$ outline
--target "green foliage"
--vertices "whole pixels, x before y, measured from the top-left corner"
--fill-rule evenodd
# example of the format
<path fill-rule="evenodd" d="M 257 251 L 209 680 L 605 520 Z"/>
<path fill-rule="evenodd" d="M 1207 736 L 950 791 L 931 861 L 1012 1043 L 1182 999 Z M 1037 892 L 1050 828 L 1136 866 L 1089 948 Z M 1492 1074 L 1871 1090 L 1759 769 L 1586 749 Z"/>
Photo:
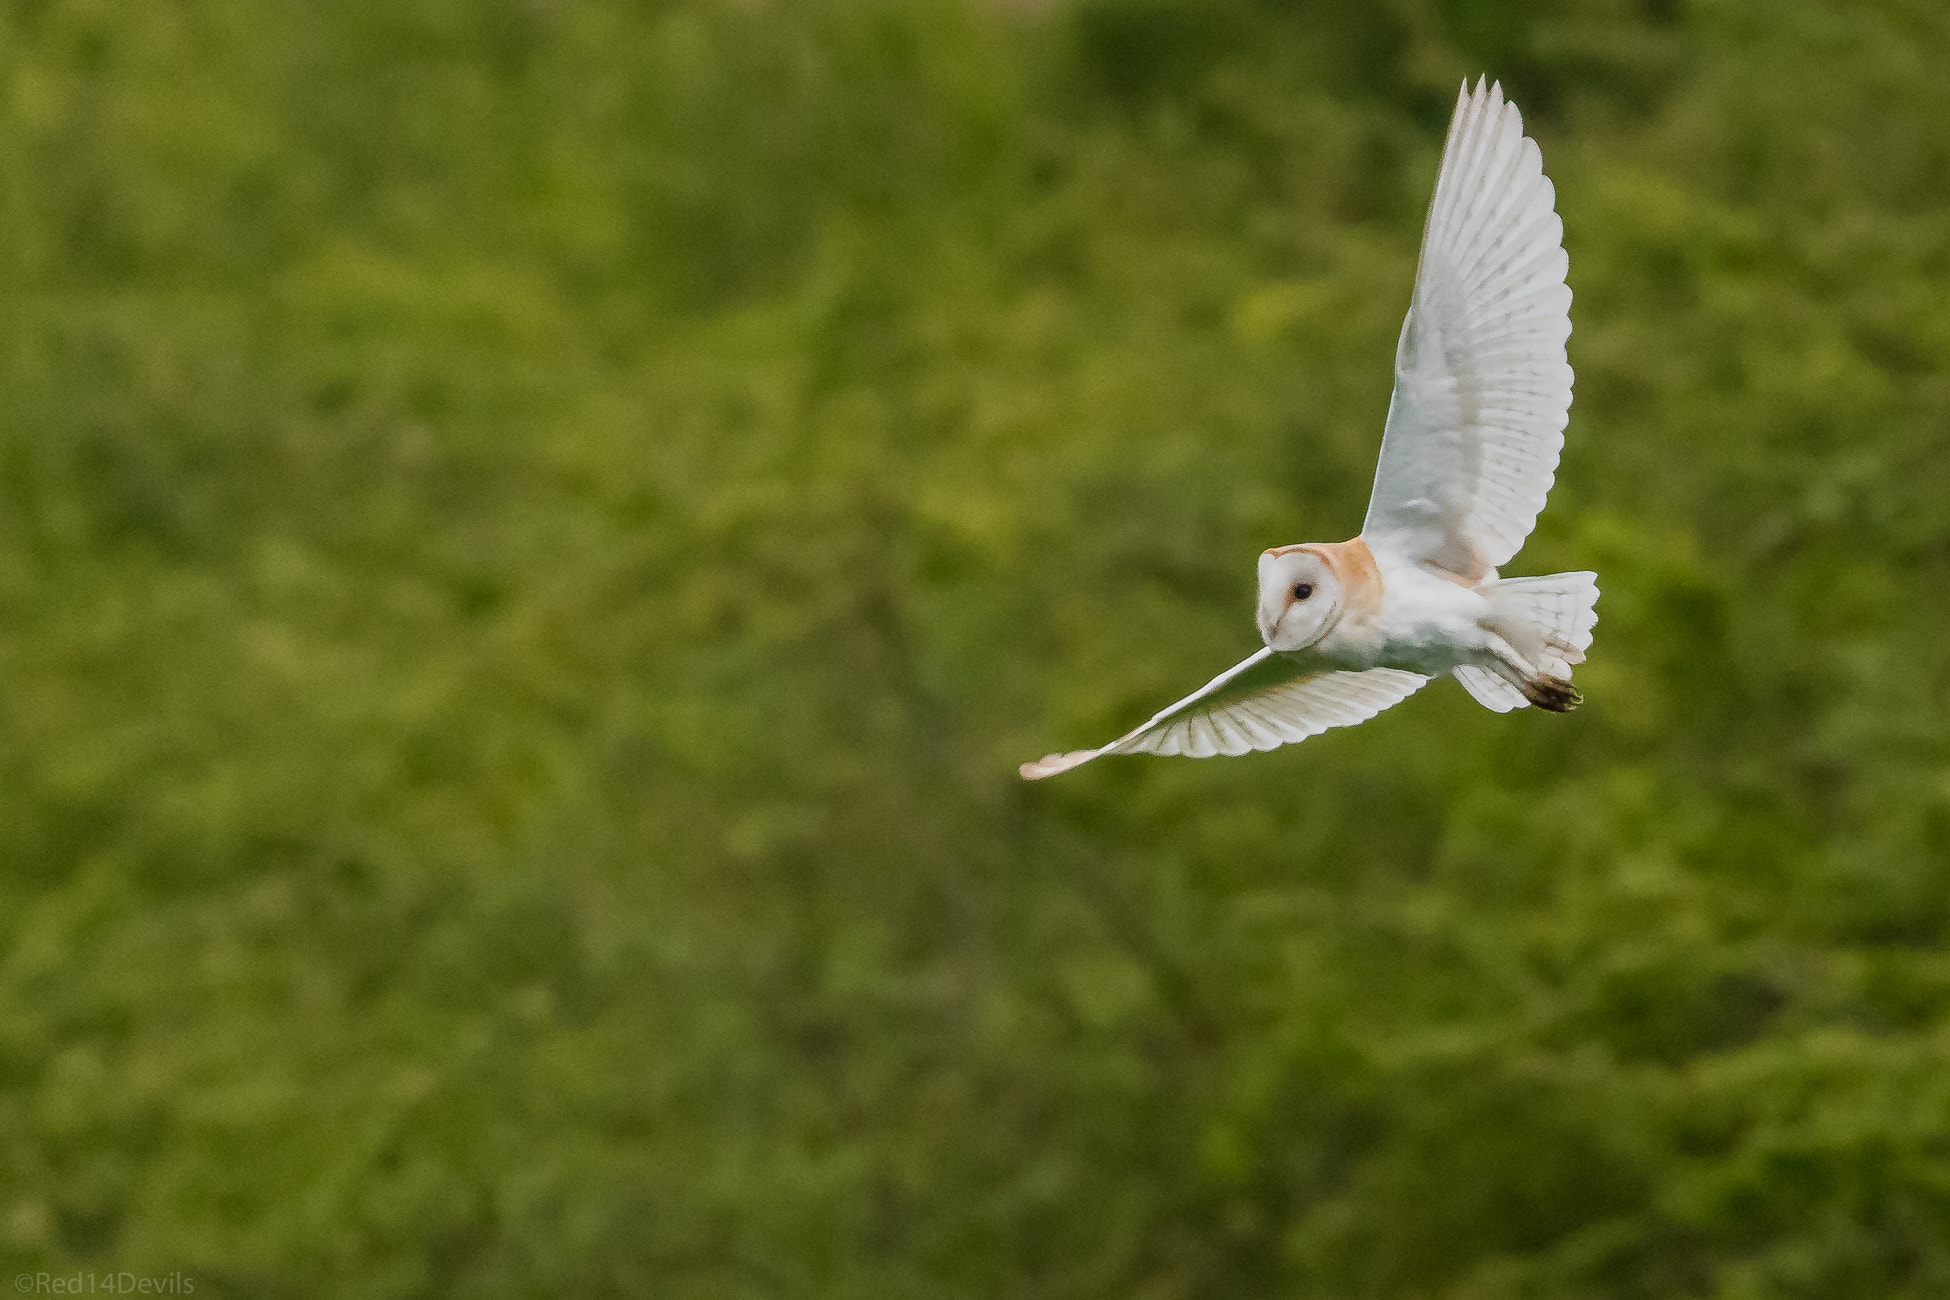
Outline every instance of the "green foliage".
<path fill-rule="evenodd" d="M 1531 4 L 622 0 L 17 0 L 0 17 L 0 1270 L 183 1271 L 201 1296 L 1442 1297 L 1929 1297 L 1950 1293 L 1950 467 L 1950 21 L 1925 0 Z M 1443 684 L 1361 727 L 1246 760 L 1111 760 L 1032 789 L 1018 760 L 1106 738 L 1252 649 L 1250 558 L 1264 545 L 1352 534 L 1364 504 L 1422 217 L 1455 84 L 1487 65 L 1531 113 L 1567 219 L 1579 392 L 1558 489 L 1516 571 L 1597 568 L 1606 594 L 1576 716 L 1491 715 Z"/>

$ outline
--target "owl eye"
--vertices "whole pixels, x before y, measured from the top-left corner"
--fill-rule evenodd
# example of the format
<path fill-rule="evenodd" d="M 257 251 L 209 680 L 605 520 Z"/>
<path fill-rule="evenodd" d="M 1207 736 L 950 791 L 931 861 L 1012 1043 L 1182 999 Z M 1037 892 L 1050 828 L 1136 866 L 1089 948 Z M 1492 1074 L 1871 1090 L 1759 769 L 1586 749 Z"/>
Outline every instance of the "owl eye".
<path fill-rule="evenodd" d="M 1292 590 L 1293 598 L 1298 601 L 1303 601 L 1309 598 L 1313 593 L 1313 585 L 1305 583 L 1296 585 Z"/>

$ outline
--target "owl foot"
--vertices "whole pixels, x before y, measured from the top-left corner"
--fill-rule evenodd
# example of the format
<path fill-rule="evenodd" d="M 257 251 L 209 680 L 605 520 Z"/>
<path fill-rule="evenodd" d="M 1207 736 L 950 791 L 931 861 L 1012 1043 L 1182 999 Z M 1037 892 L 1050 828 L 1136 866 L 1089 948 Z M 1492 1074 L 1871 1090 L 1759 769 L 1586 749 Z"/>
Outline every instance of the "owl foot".
<path fill-rule="evenodd" d="M 1582 702 L 1582 696 L 1566 679 L 1544 676 L 1529 679 L 1523 682 L 1520 688 L 1525 697 L 1532 705 L 1548 711 L 1566 713 L 1575 710 Z"/>

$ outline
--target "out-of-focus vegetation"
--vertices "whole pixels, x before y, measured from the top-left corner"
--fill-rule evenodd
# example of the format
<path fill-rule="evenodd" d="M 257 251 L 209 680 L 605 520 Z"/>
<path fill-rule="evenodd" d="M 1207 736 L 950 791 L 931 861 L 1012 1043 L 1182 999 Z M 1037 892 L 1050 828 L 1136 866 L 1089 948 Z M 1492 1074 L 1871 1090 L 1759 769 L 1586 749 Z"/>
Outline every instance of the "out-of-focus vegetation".
<path fill-rule="evenodd" d="M 0 1273 L 30 1268 L 183 1270 L 203 1296 L 1106 1297 L 1932 1297 L 1950 1294 L 1950 63 L 1950 13 L 1939 2 L 1086 0 L 1048 5 L 852 0 L 12 0 L 0 12 Z M 1359 527 L 1422 219 L 1455 86 L 1482 69 L 1504 78 L 1542 143 L 1568 229 L 1578 392 L 1558 489 L 1514 573 L 1595 567 L 1606 594 L 1576 716 L 1490 715 L 1444 683 L 1362 727 L 1245 760 L 1114 760 L 1032 789 L 1017 761 L 1109 737 L 1252 649 L 1253 554 Z"/>

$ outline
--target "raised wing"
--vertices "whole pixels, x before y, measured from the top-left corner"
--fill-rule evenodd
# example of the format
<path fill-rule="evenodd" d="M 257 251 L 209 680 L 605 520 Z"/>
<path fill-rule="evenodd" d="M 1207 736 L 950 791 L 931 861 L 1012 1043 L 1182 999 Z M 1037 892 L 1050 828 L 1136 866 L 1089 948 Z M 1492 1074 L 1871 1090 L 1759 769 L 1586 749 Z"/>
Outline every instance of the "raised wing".
<path fill-rule="evenodd" d="M 1471 90 L 1465 84 L 1452 122 L 1428 219 L 1415 289 L 1398 348 L 1396 378 L 1371 502 L 1362 534 L 1373 545 L 1474 581 L 1511 558 L 1531 531 L 1554 479 L 1571 399 L 1572 375 L 1565 353 L 1571 299 L 1552 182 L 1542 174 L 1540 151 L 1523 133 L 1521 116 L 1496 85 Z"/>
<path fill-rule="evenodd" d="M 1385 668 L 1308 674 L 1268 648 L 1261 650 L 1123 737 L 1101 748 L 1051 755 L 1018 768 L 1024 779 L 1041 779 L 1112 753 L 1146 753 L 1200 757 L 1273 749 L 1335 727 L 1358 724 L 1412 694 L 1430 679 L 1412 672 Z"/>

